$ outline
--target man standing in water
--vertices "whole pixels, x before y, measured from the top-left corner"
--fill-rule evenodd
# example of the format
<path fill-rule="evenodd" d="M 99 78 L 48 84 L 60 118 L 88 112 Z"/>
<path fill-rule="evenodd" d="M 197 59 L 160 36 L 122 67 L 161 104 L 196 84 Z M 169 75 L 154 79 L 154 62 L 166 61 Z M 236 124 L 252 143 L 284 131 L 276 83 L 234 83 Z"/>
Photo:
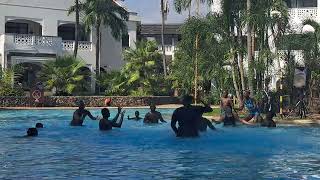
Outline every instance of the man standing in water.
<path fill-rule="evenodd" d="M 144 122 L 145 123 L 159 123 L 159 120 L 164 123 L 166 123 L 166 122 L 163 118 L 161 113 L 157 111 L 156 110 L 156 106 L 153 104 L 151 104 L 150 107 L 150 112 L 149 112 L 145 115 Z"/>
<path fill-rule="evenodd" d="M 86 116 L 90 116 L 88 117 L 93 120 L 97 120 L 97 118 L 92 116 L 92 115 L 89 111 L 85 109 L 85 105 L 84 101 L 81 100 L 79 103 L 79 107 L 73 114 L 73 118 L 70 124 L 72 126 L 82 126 L 83 124 L 83 122 Z"/>
<path fill-rule="evenodd" d="M 124 116 L 125 111 L 121 112 L 122 108 L 120 107 L 118 107 L 118 112 L 114 119 L 113 120 L 109 120 L 110 114 L 110 112 L 107 108 L 103 108 L 101 111 L 103 117 L 104 118 L 100 119 L 99 125 L 99 128 L 101 131 L 112 130 L 113 127 L 121 128 L 123 122 Z M 120 120 L 118 123 L 117 121 L 119 117 L 120 115 Z"/>
<path fill-rule="evenodd" d="M 171 126 L 177 137 L 197 137 L 199 136 L 199 132 L 198 125 L 200 120 L 203 113 L 210 112 L 212 111 L 212 109 L 209 105 L 201 106 L 195 106 L 191 105 L 193 100 L 193 96 L 185 95 L 182 101 L 183 107 L 181 107 L 175 110 L 172 116 L 171 125 Z M 176 125 L 177 121 L 179 126 L 177 128 Z"/>

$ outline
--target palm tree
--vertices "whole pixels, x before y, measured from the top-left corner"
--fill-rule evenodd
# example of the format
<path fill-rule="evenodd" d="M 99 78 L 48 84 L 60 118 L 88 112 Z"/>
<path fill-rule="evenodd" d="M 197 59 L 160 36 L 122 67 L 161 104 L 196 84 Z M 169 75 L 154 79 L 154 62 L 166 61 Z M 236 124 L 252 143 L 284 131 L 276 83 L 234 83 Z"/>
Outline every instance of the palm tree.
<path fill-rule="evenodd" d="M 79 4 L 79 0 L 75 0 L 75 2 L 74 6 L 70 7 L 69 12 L 68 10 L 68 15 L 69 15 L 74 12 L 75 12 L 75 40 L 74 54 L 73 54 L 76 59 L 77 56 L 79 40 L 79 28 L 80 24 L 79 20 L 80 16 L 79 14 L 80 14 Z"/>
<path fill-rule="evenodd" d="M 14 81 L 22 76 L 20 67 L 16 67 L 4 69 L 0 66 L 0 96 L 20 96 L 24 95 L 24 92 L 21 86 L 16 86 Z"/>
<path fill-rule="evenodd" d="M 249 89 L 252 93 L 254 93 L 253 82 L 254 77 L 253 56 L 252 52 L 254 51 L 252 41 L 252 29 L 250 20 L 249 18 L 247 25 L 247 56 L 249 67 L 249 77 L 248 81 Z M 251 17 L 251 0 L 247 0 L 246 3 L 247 9 L 247 17 Z"/>
<path fill-rule="evenodd" d="M 117 40 L 121 39 L 123 33 L 124 35 L 127 31 L 127 27 L 125 22 L 128 20 L 129 15 L 127 11 L 112 0 L 87 0 L 83 3 L 79 3 L 79 10 L 83 13 L 84 17 L 83 18 L 83 22 L 86 27 L 86 29 L 90 29 L 95 28 L 96 36 L 96 53 L 95 51 L 96 59 L 96 73 L 99 77 L 100 73 L 100 59 L 101 37 L 101 26 L 110 27 L 112 36 Z M 73 5 L 69 10 L 69 12 L 74 12 L 76 8 Z M 99 93 L 97 87 L 97 93 Z"/>
<path fill-rule="evenodd" d="M 161 59 L 161 55 L 158 50 L 157 45 L 155 41 L 142 41 L 136 43 L 136 49 L 129 49 L 124 52 L 124 59 L 126 63 L 122 69 L 120 77 L 113 78 L 119 83 L 113 85 L 113 92 L 118 92 L 125 95 L 160 95 L 157 93 L 162 92 L 163 79 L 164 81 L 163 73 L 164 73 Z M 123 81 L 119 81 L 120 78 Z"/>
<path fill-rule="evenodd" d="M 54 87 L 56 90 L 56 94 L 63 95 L 76 93 L 77 89 L 79 89 L 85 84 L 86 87 L 91 86 L 85 81 L 85 77 L 91 75 L 89 74 L 85 74 L 81 72 L 81 68 L 85 67 L 85 63 L 84 62 L 77 59 L 72 56 L 67 56 L 63 57 L 59 57 L 55 60 L 53 61 L 49 61 L 44 64 L 40 72 L 40 77 L 45 84 L 46 84 L 46 88 L 52 90 Z"/>
<path fill-rule="evenodd" d="M 195 71 L 194 88 L 194 92 L 195 104 L 197 104 L 198 78 L 198 54 L 199 40 L 198 33 L 196 34 L 195 51 Z M 174 0 L 175 7 L 177 12 L 180 13 L 183 11 L 186 11 L 184 10 L 189 9 L 189 13 L 191 8 L 193 0 Z M 211 5 L 213 1 L 214 0 L 194 0 L 196 3 L 196 16 L 200 16 L 200 6 L 201 2 L 202 4 L 206 3 L 209 5 Z M 190 17 L 190 12 L 189 14 L 189 19 Z"/>
<path fill-rule="evenodd" d="M 168 13 L 167 4 L 164 3 L 164 0 L 161 0 L 161 11 L 162 27 L 161 34 L 162 54 L 163 62 L 164 76 L 168 75 L 167 74 L 166 65 L 166 56 L 165 51 L 164 38 L 165 22 L 165 14 Z"/>

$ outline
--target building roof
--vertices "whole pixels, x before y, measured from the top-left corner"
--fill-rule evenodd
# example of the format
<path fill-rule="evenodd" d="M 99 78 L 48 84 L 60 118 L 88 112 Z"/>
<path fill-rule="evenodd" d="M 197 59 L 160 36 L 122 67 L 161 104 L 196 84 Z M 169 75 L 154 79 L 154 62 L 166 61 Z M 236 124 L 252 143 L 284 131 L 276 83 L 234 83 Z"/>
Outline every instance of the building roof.
<path fill-rule="evenodd" d="M 142 24 L 141 27 L 141 34 L 144 35 L 160 35 L 161 33 L 162 25 L 160 24 Z M 183 24 L 167 24 L 165 25 L 164 34 L 179 35 L 181 34 L 179 30 L 182 25 Z"/>

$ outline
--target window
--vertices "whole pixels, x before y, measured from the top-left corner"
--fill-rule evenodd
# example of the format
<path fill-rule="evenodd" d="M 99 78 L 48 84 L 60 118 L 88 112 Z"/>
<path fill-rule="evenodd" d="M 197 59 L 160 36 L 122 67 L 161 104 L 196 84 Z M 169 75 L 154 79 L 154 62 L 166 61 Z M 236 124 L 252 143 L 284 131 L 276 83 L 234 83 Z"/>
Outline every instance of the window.
<path fill-rule="evenodd" d="M 28 24 L 26 23 L 19 23 L 11 22 L 7 22 L 5 26 L 5 33 L 23 34 L 28 34 Z"/>
<path fill-rule="evenodd" d="M 127 34 L 123 35 L 122 36 L 122 47 L 129 47 L 129 35 Z"/>
<path fill-rule="evenodd" d="M 62 40 L 75 40 L 75 30 L 74 26 L 70 26 L 64 25 L 66 26 L 61 25 L 63 26 L 59 26 L 58 29 L 58 36 L 62 38 Z"/>
<path fill-rule="evenodd" d="M 317 7 L 317 0 L 286 0 L 286 2 L 289 8 L 297 8 L 312 7 Z"/>

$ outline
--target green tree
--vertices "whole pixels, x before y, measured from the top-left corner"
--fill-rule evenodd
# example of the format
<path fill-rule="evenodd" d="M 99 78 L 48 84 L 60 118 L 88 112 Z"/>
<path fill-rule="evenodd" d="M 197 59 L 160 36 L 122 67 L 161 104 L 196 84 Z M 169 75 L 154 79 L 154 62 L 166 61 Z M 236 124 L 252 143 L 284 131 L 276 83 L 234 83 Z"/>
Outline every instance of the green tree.
<path fill-rule="evenodd" d="M 85 67 L 85 63 L 83 61 L 76 59 L 72 56 L 65 56 L 63 57 L 59 57 L 55 60 L 46 62 L 43 66 L 40 72 L 40 78 L 45 84 L 47 89 L 51 90 L 55 88 L 56 92 L 56 95 L 70 95 L 83 92 L 84 91 L 83 87 L 90 87 L 90 85 L 85 79 L 85 77 L 90 76 L 90 73 L 82 73 L 81 68 Z"/>
<path fill-rule="evenodd" d="M 96 73 L 99 77 L 100 73 L 100 56 L 101 28 L 106 27 L 110 28 L 112 36 L 118 41 L 127 31 L 126 21 L 128 20 L 129 15 L 127 11 L 112 0 L 87 0 L 83 3 L 79 3 L 79 9 L 83 16 L 83 22 L 87 29 L 92 29 L 92 26 L 96 33 L 96 53 L 95 51 L 96 59 Z M 75 6 L 72 6 L 69 10 L 69 12 L 75 12 Z M 95 92 L 98 93 L 100 92 Z"/>
<path fill-rule="evenodd" d="M 230 64 L 227 59 L 229 44 L 228 34 L 225 28 L 225 22 L 222 16 L 216 15 L 208 15 L 206 18 L 192 17 L 186 21 L 180 30 L 182 35 L 182 39 L 178 45 L 178 49 L 175 55 L 175 59 L 172 64 L 170 76 L 173 82 L 174 87 L 178 89 L 182 94 L 189 93 L 193 91 L 194 82 L 192 81 L 194 74 L 194 58 L 196 49 L 195 48 L 194 42 L 196 38 L 193 32 L 198 31 L 199 45 L 198 51 L 199 69 L 199 84 L 203 91 L 202 93 L 206 91 L 206 84 L 214 83 L 216 87 L 220 92 L 224 82 L 224 78 L 228 79 L 230 77 L 228 67 Z M 233 89 L 232 86 L 227 89 Z"/>
<path fill-rule="evenodd" d="M 136 49 L 129 49 L 124 52 L 124 59 L 126 63 L 119 73 L 114 72 L 106 74 L 105 76 L 112 76 L 103 78 L 106 79 L 111 78 L 111 81 L 109 82 L 104 81 L 104 86 L 106 89 L 108 95 L 112 94 L 117 93 L 121 95 L 136 95 L 140 96 L 145 95 L 168 95 L 169 90 L 168 88 L 169 86 L 163 75 L 163 70 L 161 54 L 159 53 L 157 44 L 153 41 L 142 41 L 136 43 Z"/>
<path fill-rule="evenodd" d="M 21 76 L 21 72 L 16 69 L 20 69 L 19 68 L 15 68 L 3 69 L 0 65 L 0 96 L 23 96 L 24 94 L 24 92 L 21 86 L 14 84 L 15 81 L 13 81 Z"/>

